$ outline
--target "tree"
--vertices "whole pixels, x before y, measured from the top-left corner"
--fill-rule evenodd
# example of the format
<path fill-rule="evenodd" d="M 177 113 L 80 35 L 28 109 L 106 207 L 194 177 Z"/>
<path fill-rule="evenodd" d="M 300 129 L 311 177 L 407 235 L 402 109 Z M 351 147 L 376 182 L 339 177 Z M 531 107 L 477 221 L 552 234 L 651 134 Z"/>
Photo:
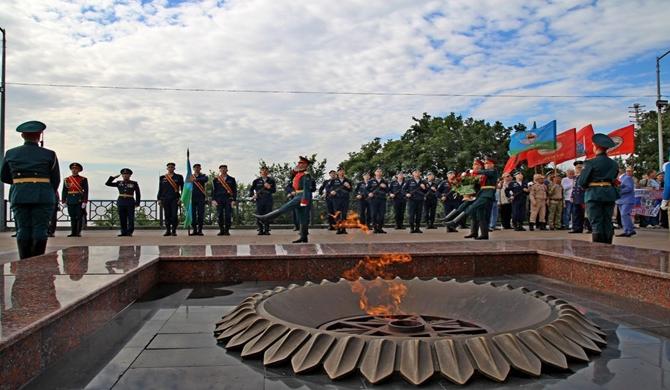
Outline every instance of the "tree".
<path fill-rule="evenodd" d="M 651 111 L 642 114 L 639 123 L 639 127 L 636 131 L 635 136 L 635 153 L 627 158 L 626 163 L 633 166 L 638 173 L 645 172 L 651 169 L 658 170 L 658 132 L 657 111 Z M 670 144 L 670 132 L 668 129 L 670 126 L 670 111 L 663 113 L 662 122 L 664 126 L 663 137 L 664 143 L 663 150 L 666 154 L 663 160 L 666 161 L 670 158 L 667 154 L 670 152 L 668 148 Z"/>
<path fill-rule="evenodd" d="M 356 152 L 349 153 L 348 158 L 342 164 L 350 175 L 359 175 L 378 166 L 385 170 L 385 174 L 389 176 L 400 170 L 407 171 L 417 168 L 424 172 L 431 171 L 443 178 L 449 170 L 463 171 L 470 168 L 474 158 L 491 157 L 502 163 L 506 160 L 510 134 L 513 130 L 522 131 L 526 127 L 521 124 L 508 128 L 499 121 L 491 124 L 483 120 L 467 119 L 452 113 L 445 117 L 432 117 L 425 112 L 421 118 L 412 118 L 415 123 L 397 140 L 387 140 L 383 145 L 379 137 L 365 144 Z"/>

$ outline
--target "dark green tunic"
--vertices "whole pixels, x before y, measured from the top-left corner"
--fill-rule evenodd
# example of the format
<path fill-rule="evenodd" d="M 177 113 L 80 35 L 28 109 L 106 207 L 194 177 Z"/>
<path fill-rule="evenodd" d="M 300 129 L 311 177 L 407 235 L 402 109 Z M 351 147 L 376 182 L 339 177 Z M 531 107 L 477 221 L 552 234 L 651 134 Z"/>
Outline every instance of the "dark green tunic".
<path fill-rule="evenodd" d="M 0 171 L 0 177 L 3 183 L 11 184 L 9 195 L 9 200 L 16 223 L 17 231 L 17 240 L 46 240 L 48 236 L 47 229 L 57 200 L 56 196 L 60 182 L 60 176 L 57 156 L 54 151 L 44 148 L 33 142 L 25 142 L 24 145 L 9 149 L 6 153 Z M 43 182 L 26 182 L 13 184 L 15 180 L 32 179 L 40 180 Z"/>
<path fill-rule="evenodd" d="M 614 231 L 612 223 L 612 217 L 616 201 L 619 197 L 618 191 L 614 184 L 618 174 L 618 164 L 604 153 L 600 153 L 593 160 L 587 160 L 584 165 L 584 168 L 577 181 L 577 185 L 585 189 L 585 199 L 586 208 L 589 220 L 592 226 L 592 238 L 593 242 L 611 243 L 614 235 Z"/>

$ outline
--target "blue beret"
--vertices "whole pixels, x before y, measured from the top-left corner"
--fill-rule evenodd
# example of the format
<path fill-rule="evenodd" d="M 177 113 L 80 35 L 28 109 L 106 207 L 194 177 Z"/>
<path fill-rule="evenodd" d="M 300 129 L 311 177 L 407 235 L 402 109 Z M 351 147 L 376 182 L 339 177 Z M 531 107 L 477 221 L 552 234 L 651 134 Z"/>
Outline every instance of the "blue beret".
<path fill-rule="evenodd" d="M 46 129 L 46 125 L 42 122 L 38 121 L 28 121 L 18 126 L 16 130 L 17 132 L 26 133 L 38 133 L 43 131 Z"/>

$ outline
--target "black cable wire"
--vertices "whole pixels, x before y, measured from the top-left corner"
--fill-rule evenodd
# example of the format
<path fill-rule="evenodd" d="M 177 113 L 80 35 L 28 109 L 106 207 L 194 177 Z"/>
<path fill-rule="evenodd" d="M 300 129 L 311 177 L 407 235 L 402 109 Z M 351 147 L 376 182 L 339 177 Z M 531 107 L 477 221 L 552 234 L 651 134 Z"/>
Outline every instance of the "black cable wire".
<path fill-rule="evenodd" d="M 37 87 L 45 87 L 68 88 L 91 89 L 128 90 L 159 91 L 188 92 L 236 93 L 259 94 L 293 94 L 316 95 L 345 95 L 368 96 L 408 96 L 431 97 L 453 97 L 508 98 L 581 98 L 587 99 L 604 98 L 653 98 L 657 95 L 538 95 L 516 94 L 475 94 L 455 93 L 390 92 L 370 92 L 348 91 L 321 91 L 299 90 L 276 90 L 232 89 L 198 88 L 153 87 L 97 85 L 62 84 L 46 83 L 9 82 L 6 85 Z"/>

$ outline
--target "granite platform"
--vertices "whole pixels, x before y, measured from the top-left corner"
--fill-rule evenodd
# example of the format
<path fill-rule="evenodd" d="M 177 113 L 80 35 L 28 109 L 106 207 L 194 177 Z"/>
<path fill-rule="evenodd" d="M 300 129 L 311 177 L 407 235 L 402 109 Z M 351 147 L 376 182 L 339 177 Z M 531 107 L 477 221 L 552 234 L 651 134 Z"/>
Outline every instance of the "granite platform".
<path fill-rule="evenodd" d="M 417 277 L 496 278 L 512 275 L 535 275 L 581 291 L 590 291 L 614 299 L 626 299 L 663 311 L 670 308 L 670 251 L 605 245 L 573 240 L 517 240 L 481 242 L 430 242 L 287 244 L 132 246 L 115 246 L 67 247 L 35 258 L 18 261 L 3 257 L 0 317 L 0 388 L 19 388 L 81 346 L 86 339 L 106 326 L 126 308 L 158 286 L 185 283 L 205 286 L 210 283 L 272 282 L 278 284 L 290 281 L 336 279 L 363 258 L 388 253 L 409 253 L 413 262 L 393 265 L 389 270 L 394 276 L 406 278 Z"/>

